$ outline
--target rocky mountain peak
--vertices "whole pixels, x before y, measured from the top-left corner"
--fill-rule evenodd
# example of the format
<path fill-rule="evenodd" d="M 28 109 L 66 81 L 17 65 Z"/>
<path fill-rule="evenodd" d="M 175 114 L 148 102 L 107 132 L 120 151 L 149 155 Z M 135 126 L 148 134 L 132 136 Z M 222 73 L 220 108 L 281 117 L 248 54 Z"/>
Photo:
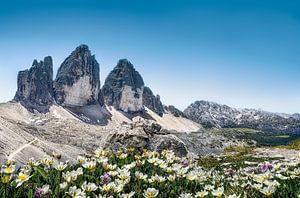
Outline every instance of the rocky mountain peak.
<path fill-rule="evenodd" d="M 100 85 L 99 64 L 95 58 L 91 53 L 87 45 L 80 45 L 73 51 L 69 57 L 67 57 L 58 70 L 57 76 L 55 80 L 54 85 L 55 97 L 58 104 L 64 106 L 68 106 L 72 107 L 98 104 L 103 105 L 103 98 L 100 91 Z"/>
<path fill-rule="evenodd" d="M 91 52 L 88 46 L 84 44 L 79 45 L 78 48 L 77 46 L 75 50 L 71 52 L 71 56 L 72 56 L 76 57 L 80 59 L 81 57 L 85 56 L 89 57 L 94 55 L 91 54 Z"/>
<path fill-rule="evenodd" d="M 143 97 L 144 82 L 140 74 L 135 69 L 133 65 L 126 59 L 121 59 L 113 70 L 109 74 L 105 81 L 105 83 L 102 89 L 103 97 L 104 95 L 104 100 L 107 105 L 113 106 L 117 109 L 125 112 L 130 113 L 140 112 L 144 110 L 142 97 Z"/>
<path fill-rule="evenodd" d="M 32 112 L 35 110 L 42 113 L 48 112 L 50 107 L 54 103 L 53 84 L 53 64 L 52 59 L 49 55 L 43 59 L 45 60 L 39 62 L 36 60 L 34 60 L 31 68 L 18 73 L 18 77 L 17 90 L 14 100 L 19 102 L 30 111 Z"/>
<path fill-rule="evenodd" d="M 164 109 L 169 112 L 176 117 L 186 117 L 185 114 L 174 106 L 172 105 L 168 105 L 170 106 L 164 106 Z"/>
<path fill-rule="evenodd" d="M 160 96 L 158 95 L 155 96 L 152 91 L 149 87 L 144 87 L 143 96 L 143 104 L 154 112 L 160 116 L 162 116 L 164 112 L 164 107 L 160 99 Z"/>
<path fill-rule="evenodd" d="M 133 65 L 128 59 L 124 58 L 125 59 L 120 59 L 118 62 L 116 67 L 120 68 L 124 68 L 122 69 L 127 68 L 130 70 L 135 70 Z"/>

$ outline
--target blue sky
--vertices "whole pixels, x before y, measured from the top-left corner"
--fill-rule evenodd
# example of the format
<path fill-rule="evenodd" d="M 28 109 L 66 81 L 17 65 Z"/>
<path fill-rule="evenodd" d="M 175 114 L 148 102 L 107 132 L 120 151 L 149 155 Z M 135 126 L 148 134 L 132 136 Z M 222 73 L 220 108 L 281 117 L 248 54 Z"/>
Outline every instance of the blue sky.
<path fill-rule="evenodd" d="M 182 110 L 195 100 L 209 100 L 236 107 L 256 108 L 271 111 L 291 113 L 300 111 L 300 1 L 288 1 L 208 0 L 157 1 L 153 0 L 112 0 L 108 1 L 94 0 L 74 0 L 70 1 L 42 0 L 13 0 L 0 2 L 0 102 L 5 102 L 13 98 L 16 88 L 17 71 L 30 67 L 34 58 L 41 60 L 44 56 L 51 55 L 54 60 L 54 68 L 55 72 L 63 61 L 76 46 L 82 43 L 88 44 L 101 66 L 101 77 L 102 85 L 109 71 L 114 67 L 119 59 L 128 58 L 142 75 L 146 84 L 156 93 L 160 95 L 164 104 L 173 104 Z"/>

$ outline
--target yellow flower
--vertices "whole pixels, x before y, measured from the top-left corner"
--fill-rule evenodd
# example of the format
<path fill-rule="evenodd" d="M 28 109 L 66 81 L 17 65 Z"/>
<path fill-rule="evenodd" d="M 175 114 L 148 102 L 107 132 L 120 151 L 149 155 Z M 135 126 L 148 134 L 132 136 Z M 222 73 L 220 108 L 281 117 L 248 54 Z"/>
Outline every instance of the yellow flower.
<path fill-rule="evenodd" d="M 5 184 L 9 183 L 12 177 L 11 175 L 4 175 L 1 177 L 1 181 L 4 185 Z"/>
<path fill-rule="evenodd" d="M 6 161 L 5 165 L 8 166 L 15 165 L 15 161 L 13 160 L 9 160 L 7 161 Z"/>
<path fill-rule="evenodd" d="M 135 155 L 135 160 L 141 160 L 143 158 L 139 155 Z"/>
<path fill-rule="evenodd" d="M 134 152 L 135 148 L 134 147 L 129 147 L 127 150 L 129 154 L 130 152 L 130 154 Z"/>

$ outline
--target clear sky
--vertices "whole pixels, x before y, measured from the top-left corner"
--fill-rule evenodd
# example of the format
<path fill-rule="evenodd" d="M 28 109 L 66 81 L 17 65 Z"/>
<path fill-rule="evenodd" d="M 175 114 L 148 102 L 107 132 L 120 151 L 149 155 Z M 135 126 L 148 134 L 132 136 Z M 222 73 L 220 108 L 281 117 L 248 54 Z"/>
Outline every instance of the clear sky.
<path fill-rule="evenodd" d="M 54 58 L 54 68 L 55 72 L 63 61 L 77 45 L 84 43 L 88 45 L 100 64 L 102 85 L 109 71 L 114 67 L 119 59 L 127 58 L 132 62 L 143 77 L 145 82 L 156 94 L 160 94 L 164 104 L 173 104 L 182 110 L 195 100 L 209 100 L 236 107 L 258 108 L 270 111 L 291 113 L 300 112 L 300 1 L 295 0 L 259 0 L 255 1 L 241 0 L 185 0 L 179 1 L 157 0 L 74 0 L 70 1 L 58 0 L 2 0 L 0 6 L 0 102 L 4 102 L 13 98 L 16 88 L 17 72 L 30 67 L 34 58 L 40 60 L 45 56 L 50 55 Z"/>

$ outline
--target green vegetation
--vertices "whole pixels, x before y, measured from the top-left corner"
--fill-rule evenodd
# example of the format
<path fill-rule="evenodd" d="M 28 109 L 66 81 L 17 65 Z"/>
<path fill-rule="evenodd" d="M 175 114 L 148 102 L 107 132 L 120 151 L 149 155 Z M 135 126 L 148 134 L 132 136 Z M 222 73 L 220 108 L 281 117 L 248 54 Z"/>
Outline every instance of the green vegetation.
<path fill-rule="evenodd" d="M 300 134 L 291 133 L 277 132 L 273 132 L 261 131 L 252 129 L 244 128 L 224 128 L 222 129 L 207 129 L 208 131 L 209 132 L 218 134 L 223 135 L 230 139 L 240 139 L 248 141 L 252 141 L 253 139 L 256 143 L 257 141 L 257 146 L 272 146 L 287 145 L 299 138 L 300 138 Z"/>
<path fill-rule="evenodd" d="M 288 144 L 286 145 L 277 146 L 280 148 L 291 149 L 300 150 L 300 138 L 299 138 L 295 140 L 294 140 Z"/>
<path fill-rule="evenodd" d="M 0 181 L 0 197 L 14 198 L 33 197 L 42 198 L 52 197 L 97 198 L 105 197 L 128 198 L 132 197 L 141 198 L 157 198 L 179 197 L 183 198 L 198 197 L 218 198 L 227 197 L 233 198 L 238 197 L 260 198 L 267 197 L 297 197 L 300 193 L 300 158 L 285 160 L 266 158 L 256 158 L 251 155 L 253 148 L 243 147 L 232 147 L 227 149 L 227 155 L 212 157 L 188 158 L 176 157 L 172 151 L 165 150 L 160 153 L 147 150 L 139 152 L 132 148 L 125 151 L 112 152 L 107 150 L 97 149 L 94 153 L 77 157 L 77 163 L 69 164 L 58 159 L 53 159 L 29 160 L 26 166 L 17 169 L 14 161 L 9 161 L 1 166 Z"/>

